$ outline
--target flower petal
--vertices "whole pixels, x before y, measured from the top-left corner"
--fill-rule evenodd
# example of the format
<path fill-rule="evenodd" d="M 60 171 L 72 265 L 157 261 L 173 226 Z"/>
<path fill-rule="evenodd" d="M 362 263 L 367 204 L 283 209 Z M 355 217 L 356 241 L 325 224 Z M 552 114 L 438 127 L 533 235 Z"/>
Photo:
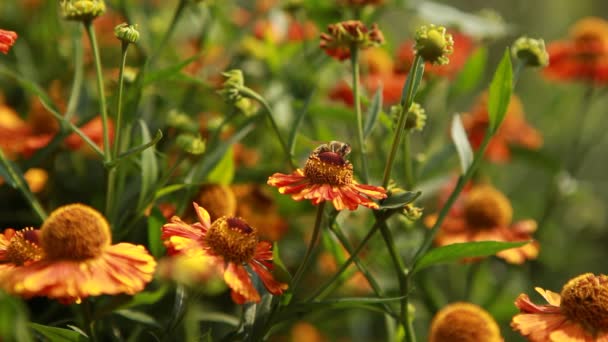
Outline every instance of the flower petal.
<path fill-rule="evenodd" d="M 262 281 L 266 289 L 271 293 L 275 295 L 280 295 L 288 288 L 287 284 L 276 281 L 271 273 L 263 266 L 254 259 L 249 264 L 252 268 L 258 275 Z"/>
<path fill-rule="evenodd" d="M 244 267 L 236 264 L 230 261 L 224 273 L 224 280 L 233 291 L 240 296 L 239 299 L 242 297 L 247 301 L 259 302 L 261 298 L 259 294 L 253 285 L 250 277 L 248 273 Z"/>

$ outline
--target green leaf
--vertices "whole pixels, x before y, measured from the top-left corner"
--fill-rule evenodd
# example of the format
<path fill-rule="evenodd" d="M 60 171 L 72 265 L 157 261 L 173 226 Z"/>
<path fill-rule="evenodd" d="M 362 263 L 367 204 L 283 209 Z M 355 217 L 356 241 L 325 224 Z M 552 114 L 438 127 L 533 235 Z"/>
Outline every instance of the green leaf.
<path fill-rule="evenodd" d="M 410 107 L 418 90 L 419 86 L 424 74 L 425 63 L 421 60 L 417 65 L 416 70 L 411 69 L 407 77 L 406 82 L 402 90 L 401 102 L 400 103 L 405 110 L 409 110 Z M 407 95 L 407 90 L 411 88 L 411 92 L 412 96 L 407 103 L 403 103 L 405 102 Z"/>
<path fill-rule="evenodd" d="M 431 250 L 421 257 L 419 261 L 415 264 L 412 272 L 416 272 L 433 265 L 452 262 L 460 260 L 464 258 L 479 257 L 483 257 L 493 255 L 501 251 L 522 246 L 529 243 L 531 241 L 511 242 L 487 241 L 479 241 L 475 242 L 456 243 L 436 248 Z"/>
<path fill-rule="evenodd" d="M 0 164 L 0 176 L 8 185 L 14 189 L 18 188 L 17 187 L 17 184 L 13 178 L 10 175 L 8 171 L 4 166 Z M 7 160 L 8 164 L 12 162 Z M 14 166 L 13 169 L 15 169 Z"/>
<path fill-rule="evenodd" d="M 384 200 L 380 204 L 380 209 L 397 209 L 402 208 L 407 204 L 411 203 L 417 198 L 421 195 L 421 192 L 404 191 L 390 196 Z"/>
<path fill-rule="evenodd" d="M 299 319 L 308 314 L 314 313 L 318 313 L 323 310 L 353 309 L 357 308 L 385 314 L 387 313 L 382 306 L 375 304 L 382 304 L 397 301 L 405 298 L 404 297 L 378 298 L 372 298 L 363 297 L 357 298 L 344 298 L 315 302 L 296 304 L 288 307 L 281 313 L 280 320 L 287 320 L 297 318 Z"/>
<path fill-rule="evenodd" d="M 471 165 L 474 157 L 472 149 L 470 145 L 468 137 L 464 128 L 459 114 L 455 114 L 452 121 L 451 130 L 451 136 L 457 151 L 459 157 L 461 168 L 461 173 L 465 174 Z"/>
<path fill-rule="evenodd" d="M 188 65 L 200 57 L 201 53 L 193 56 L 186 59 L 166 68 L 157 71 L 151 72 L 145 75 L 143 81 L 143 86 L 146 86 L 155 82 L 172 78 L 180 74 L 180 71 Z"/>
<path fill-rule="evenodd" d="M 513 84 L 513 74 L 509 49 L 507 48 L 500 62 L 489 87 L 488 110 L 490 124 L 489 131 L 494 134 L 499 127 L 503 120 L 511 97 Z"/>
<path fill-rule="evenodd" d="M 304 105 L 299 111 L 296 116 L 292 125 L 292 128 L 289 134 L 288 139 L 287 145 L 291 155 L 293 155 L 295 151 L 296 136 L 300 128 L 304 118 L 309 111 L 309 106 L 313 97 L 314 91 L 308 98 L 304 104 Z"/>
<path fill-rule="evenodd" d="M 147 223 L 148 233 L 148 246 L 149 250 L 153 256 L 157 259 L 165 254 L 165 249 L 161 240 L 161 229 L 162 225 L 166 222 L 166 220 L 162 213 L 157 207 L 153 207 Z"/>
<path fill-rule="evenodd" d="M 52 342 L 64 342 L 68 341 L 73 342 L 84 342 L 89 340 L 83 336 L 78 332 L 72 330 L 54 327 L 52 327 L 34 323 L 29 323 L 29 326 L 37 332 Z"/>
<path fill-rule="evenodd" d="M 181 183 L 179 184 L 172 184 L 164 187 L 158 190 L 155 195 L 155 199 L 157 199 L 177 191 L 187 188 L 195 187 L 199 187 L 203 184 L 194 183 L 196 184 L 187 184 Z"/>
<path fill-rule="evenodd" d="M 372 102 L 367 111 L 363 137 L 366 139 L 370 135 L 377 120 L 380 112 L 382 108 L 383 99 L 382 86 L 380 86 L 377 90 L 372 100 Z"/>
<path fill-rule="evenodd" d="M 462 71 L 457 76 L 451 87 L 451 97 L 458 96 L 471 91 L 480 83 L 483 77 L 486 65 L 487 64 L 488 52 L 486 47 L 482 46 L 475 50 L 464 65 Z"/>
<path fill-rule="evenodd" d="M 143 209 L 142 206 L 145 205 L 145 201 L 158 178 L 158 167 L 154 148 L 149 148 L 141 152 L 141 187 L 137 204 L 137 208 Z M 143 120 L 139 120 L 142 138 L 142 143 L 144 144 L 152 140 L 147 124 Z"/>
<path fill-rule="evenodd" d="M 216 165 L 214 169 L 207 175 L 207 181 L 210 183 L 215 183 L 225 185 L 229 185 L 232 181 L 235 171 L 234 158 L 233 149 L 232 145 L 226 152 L 221 159 Z"/>
<path fill-rule="evenodd" d="M 27 328 L 28 322 L 26 307 L 20 299 L 8 295 L 0 290 L 0 340 L 13 341 L 11 340 L 20 341 L 31 341 L 32 339 L 30 332 Z"/>
<path fill-rule="evenodd" d="M 143 312 L 139 311 L 126 309 L 117 310 L 113 312 L 130 320 L 144 324 L 156 327 L 160 327 L 160 324 L 151 316 Z"/>

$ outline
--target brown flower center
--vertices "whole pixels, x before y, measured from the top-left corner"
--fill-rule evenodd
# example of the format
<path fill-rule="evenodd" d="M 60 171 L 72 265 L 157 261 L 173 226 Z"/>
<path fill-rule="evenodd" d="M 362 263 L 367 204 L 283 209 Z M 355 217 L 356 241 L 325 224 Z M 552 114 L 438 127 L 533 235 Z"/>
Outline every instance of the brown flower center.
<path fill-rule="evenodd" d="M 48 258 L 58 260 L 83 260 L 100 256 L 103 252 L 104 248 L 110 245 L 111 241 L 111 233 L 109 225 L 106 219 L 96 210 L 88 206 L 80 204 L 71 204 L 59 208 L 52 212 L 50 216 L 46 219 L 41 229 L 41 245 Z"/>
<path fill-rule="evenodd" d="M 461 302 L 451 304 L 442 309 L 434 318 L 431 325 L 429 336 L 429 342 L 440 342 L 444 341 L 465 342 L 475 342 L 480 341 L 495 342 L 502 341 L 499 328 L 495 320 L 484 310 L 479 306 L 468 303 Z"/>
<path fill-rule="evenodd" d="M 214 253 L 223 257 L 229 262 L 234 262 L 240 264 L 248 262 L 253 258 L 258 242 L 257 230 L 247 224 L 243 219 L 236 217 L 228 217 L 224 216 L 216 220 L 211 226 L 207 232 L 205 239 L 206 243 Z"/>
<path fill-rule="evenodd" d="M 31 228 L 27 228 L 23 230 L 16 232 L 10 241 L 5 254 L 7 262 L 20 266 L 26 263 L 41 260 L 43 253 L 42 249 L 38 245 L 38 239 L 35 231 Z"/>
<path fill-rule="evenodd" d="M 512 217 L 512 207 L 509 201 L 504 194 L 492 187 L 487 185 L 474 187 L 468 194 L 465 201 L 464 208 L 465 219 L 470 226 L 480 229 L 486 229 L 510 224 Z"/>
<path fill-rule="evenodd" d="M 568 318 L 581 324 L 589 331 L 594 334 L 600 331 L 608 331 L 608 276 L 604 275 L 597 276 L 591 273 L 586 273 L 570 280 L 563 288 L 561 294 L 561 302 L 560 306 L 562 311 Z"/>
<path fill-rule="evenodd" d="M 353 179 L 353 175 L 352 164 L 343 158 L 342 156 L 335 152 L 323 152 L 316 155 L 314 154 L 309 157 L 306 163 L 304 170 L 305 176 L 311 180 L 311 182 L 319 184 L 342 185 L 347 185 L 352 183 Z"/>

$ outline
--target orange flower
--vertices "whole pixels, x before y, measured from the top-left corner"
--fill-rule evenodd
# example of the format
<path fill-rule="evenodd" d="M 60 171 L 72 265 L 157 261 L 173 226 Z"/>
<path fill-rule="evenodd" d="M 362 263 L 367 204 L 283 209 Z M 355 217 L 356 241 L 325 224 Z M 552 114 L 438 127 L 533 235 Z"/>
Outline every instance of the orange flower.
<path fill-rule="evenodd" d="M 29 156 L 35 151 L 47 145 L 54 135 L 45 133 L 38 134 L 34 131 L 32 126 L 20 118 L 16 112 L 11 108 L 3 104 L 0 104 L 0 148 L 8 154 L 9 158 L 14 158 L 20 155 Z"/>
<path fill-rule="evenodd" d="M 549 54 L 550 63 L 544 70 L 544 75 L 549 79 L 561 81 L 574 81 L 578 80 L 586 82 L 593 82 L 601 84 L 608 82 L 608 22 L 603 19 L 595 17 L 588 17 L 580 20 L 570 29 L 570 40 L 558 41 L 548 44 L 547 51 Z"/>
<path fill-rule="evenodd" d="M 369 75 L 363 78 L 363 82 L 369 94 L 374 94 L 381 85 L 382 87 L 383 103 L 386 105 L 392 105 L 400 102 L 402 94 L 402 90 L 406 79 L 406 75 L 394 73 L 388 73 L 390 74 L 378 75 Z"/>
<path fill-rule="evenodd" d="M 425 75 L 432 75 L 442 77 L 453 78 L 462 69 L 475 47 L 475 43 L 473 42 L 472 38 L 460 32 L 449 30 L 454 42 L 454 50 L 449 59 L 449 63 L 444 65 L 436 65 L 429 62 L 425 63 Z M 395 69 L 396 73 L 408 73 L 415 57 L 414 44 L 414 40 L 410 40 L 401 44 L 397 51 Z"/>
<path fill-rule="evenodd" d="M 80 303 L 82 298 L 104 294 L 113 295 L 123 293 L 132 295 L 143 290 L 145 286 L 152 278 L 156 263 L 143 246 L 138 246 L 128 243 L 111 244 L 111 231 L 107 221 L 97 210 L 82 204 L 71 204 L 56 209 L 44 222 L 40 231 L 40 242 L 44 255 L 41 259 L 10 271 L 3 279 L 2 285 L 7 292 L 25 297 L 44 296 L 58 300 L 64 303 Z"/>
<path fill-rule="evenodd" d="M 80 130 L 95 143 L 98 147 L 103 148 L 103 126 L 101 116 L 97 116 L 79 128 Z M 71 133 L 65 140 L 65 143 L 67 147 L 73 150 L 78 150 L 84 147 L 90 147 L 85 143 L 80 136 L 75 133 Z M 108 120 L 109 139 L 112 143 L 114 135 L 114 126 L 112 120 Z"/>
<path fill-rule="evenodd" d="M 236 216 L 241 217 L 255 227 L 257 227 L 260 237 L 272 241 L 277 241 L 281 239 L 287 231 L 288 227 L 287 223 L 279 214 L 277 205 L 274 201 L 272 196 L 267 193 L 266 188 L 262 188 L 259 184 L 239 184 L 230 186 L 236 198 Z"/>
<path fill-rule="evenodd" d="M 474 241 L 502 241 L 507 242 L 532 240 L 531 234 L 538 228 L 534 220 L 525 220 L 512 223 L 513 209 L 505 195 L 490 185 L 473 185 L 463 191 L 458 198 L 445 219 L 435 240 L 435 244 L 439 246 Z M 521 264 L 527 260 L 536 258 L 539 251 L 539 246 L 537 242 L 532 242 L 523 246 L 501 251 L 495 255 L 512 264 Z M 436 214 L 427 217 L 424 222 L 430 227 L 435 223 Z M 450 194 L 454 184 L 443 190 L 445 194 Z"/>
<path fill-rule="evenodd" d="M 460 302 L 456 302 L 448 305 L 440 310 L 434 317 L 431 324 L 428 342 L 435 342 L 451 341 L 458 342 L 476 342 L 480 341 L 489 342 L 498 342 L 503 341 L 498 324 L 490 314 L 482 308 L 472 303 Z"/>
<path fill-rule="evenodd" d="M 276 173 L 269 178 L 267 183 L 278 188 L 280 193 L 290 195 L 293 199 L 298 201 L 304 199 L 311 200 L 315 206 L 323 201 L 331 201 L 337 210 L 356 210 L 359 204 L 376 210 L 380 207 L 372 199 L 386 199 L 386 190 L 382 187 L 360 184 L 353 179 L 353 166 L 345 157 L 350 151 L 349 144 L 333 141 L 328 144 L 324 144 L 316 148 L 309 156 L 304 169 L 297 169 L 290 175 Z"/>
<path fill-rule="evenodd" d="M 509 161 L 511 156 L 509 145 L 517 145 L 531 149 L 537 149 L 542 145 L 543 141 L 542 137 L 538 131 L 527 123 L 524 116 L 523 107 L 521 102 L 517 96 L 513 95 L 508 106 L 504 120 L 497 132 L 489 143 L 485 155 L 488 160 L 499 163 Z M 488 96 L 486 91 L 478 100 L 471 113 L 467 113 L 462 116 L 463 124 L 468 135 L 472 147 L 476 149 L 481 145 L 489 125 L 489 119 L 487 107 Z"/>
<path fill-rule="evenodd" d="M 232 290 L 231 294 L 234 301 L 239 304 L 247 302 L 259 302 L 261 299 L 260 295 L 253 285 L 252 280 L 245 266 L 249 266 L 260 278 L 267 290 L 274 295 L 281 295 L 287 288 L 287 284 L 276 281 L 270 271 L 273 267 L 272 260 L 272 244 L 266 241 L 259 241 L 257 231 L 241 218 L 224 216 L 211 223 L 209 213 L 197 204 L 193 203 L 199 221 L 191 225 L 185 223 L 177 216 L 172 217 L 171 222 L 166 224 L 162 228 L 162 236 L 169 255 L 183 256 L 196 259 L 204 266 L 200 273 L 206 273 L 209 268 L 214 265 L 219 267 L 226 283 Z"/>
<path fill-rule="evenodd" d="M 18 37 L 17 32 L 0 29 L 0 50 L 3 54 L 7 54 L 12 46 L 13 46 Z"/>
<path fill-rule="evenodd" d="M 14 268 L 23 266 L 42 259 L 43 253 L 39 245 L 39 231 L 32 228 L 27 228 L 20 231 L 16 231 L 11 228 L 7 228 L 0 235 L 0 278 Z"/>
<path fill-rule="evenodd" d="M 353 46 L 361 50 L 384 43 L 384 37 L 382 33 L 374 23 L 369 29 L 362 22 L 354 20 L 350 20 L 328 25 L 328 33 L 322 33 L 320 37 L 321 38 L 320 47 L 330 56 L 340 61 L 350 58 L 350 50 Z"/>
<path fill-rule="evenodd" d="M 548 305 L 538 305 L 532 302 L 527 294 L 520 294 L 515 303 L 521 313 L 514 316 L 511 322 L 511 327 L 533 342 L 549 341 L 570 342 L 581 342 L 608 341 L 608 276 L 588 273 L 573 278 L 565 284 L 560 294 L 538 288 L 534 288 L 548 303 Z"/>

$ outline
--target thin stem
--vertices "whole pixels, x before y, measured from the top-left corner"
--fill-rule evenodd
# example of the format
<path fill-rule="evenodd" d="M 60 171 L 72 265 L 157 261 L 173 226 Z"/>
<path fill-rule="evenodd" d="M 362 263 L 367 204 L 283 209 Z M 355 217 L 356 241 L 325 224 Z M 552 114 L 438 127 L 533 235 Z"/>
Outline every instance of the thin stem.
<path fill-rule="evenodd" d="M 367 184 L 369 177 L 368 172 L 369 172 L 367 163 L 366 148 L 364 138 L 363 123 L 360 99 L 360 70 L 358 61 L 359 57 L 359 50 L 355 43 L 350 47 L 351 58 L 351 62 L 353 82 L 353 91 L 355 111 L 357 123 L 358 143 L 360 150 L 363 174 L 362 175 L 363 182 Z"/>
<path fill-rule="evenodd" d="M 101 65 L 99 50 L 93 26 L 91 21 L 87 21 L 83 23 L 87 32 L 91 46 L 95 62 L 100 106 L 100 113 L 102 120 L 104 151 L 104 161 L 107 162 L 111 159 L 111 155 L 109 137 L 108 120 L 107 107 L 104 89 L 103 73 Z"/>
<path fill-rule="evenodd" d="M 405 170 L 406 189 L 412 189 L 415 184 L 412 162 L 411 152 L 410 135 L 408 131 L 404 137 L 404 144 L 403 148 L 404 152 L 404 161 L 405 165 L 404 172 Z"/>
<path fill-rule="evenodd" d="M 120 146 L 122 133 L 122 103 L 124 80 L 124 71 L 129 43 L 124 41 L 122 43 L 122 52 L 121 63 L 119 68 L 118 89 L 116 128 L 114 136 L 114 141 L 111 161 L 115 160 L 120 152 Z M 117 175 L 118 169 L 117 165 L 110 168 L 108 176 L 106 203 L 106 216 L 112 220 L 113 217 Z"/>
<path fill-rule="evenodd" d="M 387 186 L 389 182 L 393 164 L 399 145 L 401 141 L 401 137 L 404 131 L 406 121 L 409 111 L 409 107 L 413 100 L 415 93 L 414 80 L 422 76 L 416 73 L 425 71 L 419 65 L 425 62 L 420 56 L 416 55 L 410 71 L 409 79 L 413 80 L 410 82 L 406 82 L 407 89 L 404 89 L 403 93 L 404 95 L 401 100 L 401 112 L 398 121 L 390 152 L 385 165 L 383 181 L 383 187 Z"/>
<path fill-rule="evenodd" d="M 47 218 L 47 214 L 31 191 L 28 185 L 23 182 L 23 178 L 19 176 L 10 163 L 4 154 L 2 149 L 0 147 L 0 161 L 2 165 L 8 173 L 11 179 L 16 185 L 16 186 L 27 200 L 41 220 L 42 222 Z"/>
<path fill-rule="evenodd" d="M 244 87 L 239 91 L 245 96 L 254 99 L 260 103 L 265 109 L 265 111 L 277 138 L 279 141 L 289 164 L 292 169 L 297 169 L 292 159 L 292 155 L 289 148 L 286 143 L 283 139 L 281 135 L 280 131 L 274 117 L 273 111 L 271 107 L 265 99 L 257 93 L 249 88 Z"/>
<path fill-rule="evenodd" d="M 146 64 L 151 66 L 155 62 L 158 57 L 160 53 L 168 42 L 176 26 L 176 24 L 181 16 L 186 6 L 187 2 L 186 0 L 180 0 L 172 18 L 171 22 L 167 30 L 164 34 L 159 45 L 153 52 L 148 60 Z"/>
<path fill-rule="evenodd" d="M 311 259 L 312 253 L 317 244 L 319 237 L 321 229 L 321 225 L 326 201 L 322 201 L 317 207 L 317 212 L 313 231 L 311 239 L 305 254 L 304 259 L 300 266 L 296 272 L 292 281 L 292 290 L 294 293 L 296 289 L 303 274 L 309 266 Z"/>
<path fill-rule="evenodd" d="M 363 239 L 357 248 L 353 250 L 349 258 L 331 278 L 322 286 L 310 296 L 307 298 L 306 302 L 311 302 L 321 296 L 331 287 L 333 283 L 339 280 L 342 275 L 354 261 L 359 253 L 363 248 L 369 241 L 377 231 L 381 224 L 378 220 Z"/>

